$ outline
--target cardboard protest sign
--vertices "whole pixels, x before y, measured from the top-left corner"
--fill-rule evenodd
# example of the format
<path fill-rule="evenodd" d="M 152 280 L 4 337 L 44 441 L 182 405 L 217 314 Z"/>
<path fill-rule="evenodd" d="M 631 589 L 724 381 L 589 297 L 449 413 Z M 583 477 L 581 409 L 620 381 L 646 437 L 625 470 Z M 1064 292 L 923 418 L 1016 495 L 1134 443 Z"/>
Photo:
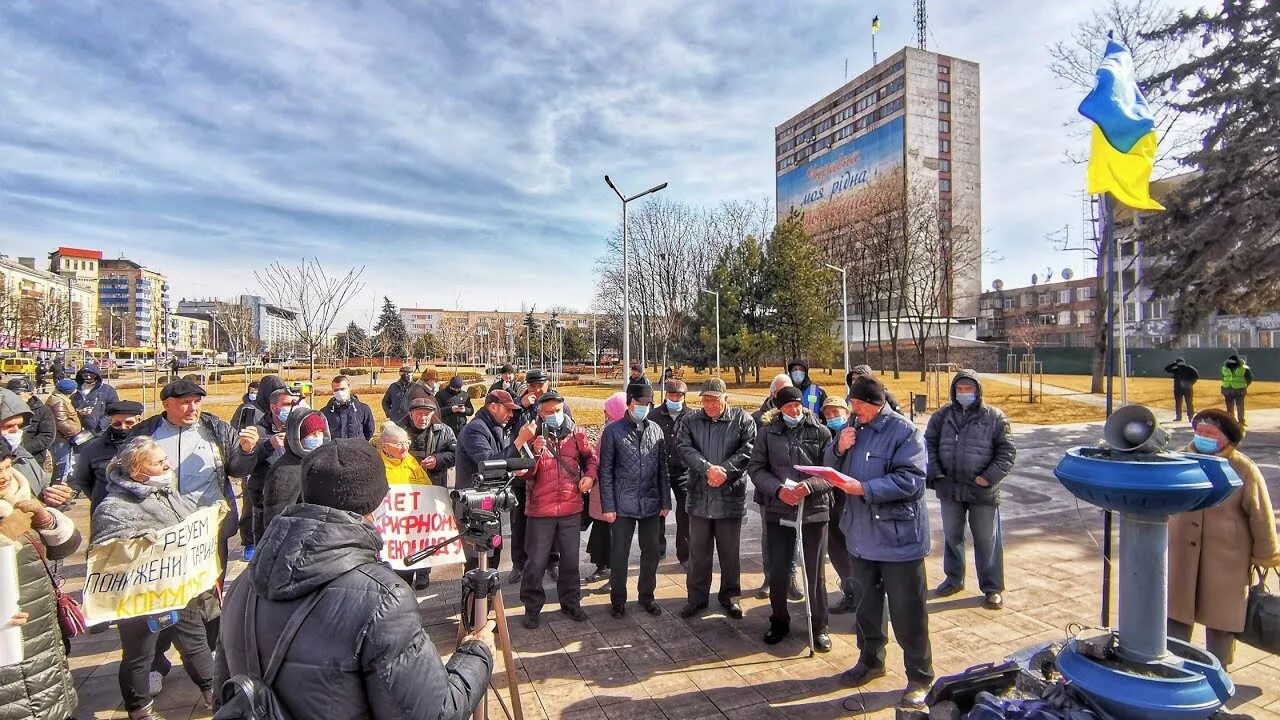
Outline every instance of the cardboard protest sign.
<path fill-rule="evenodd" d="M 153 615 L 186 607 L 190 601 L 216 584 L 220 570 L 218 534 L 222 519 L 227 511 L 223 503 L 196 511 L 178 524 L 150 533 L 145 537 L 115 539 L 96 546 L 89 550 L 83 607 L 87 622 L 91 625 L 127 618 Z"/>
<path fill-rule="evenodd" d="M 375 524 L 385 541 L 381 557 L 397 570 L 417 569 L 464 562 L 464 558 L 461 541 L 454 541 L 424 560 L 412 566 L 405 566 L 404 558 L 417 552 L 445 541 L 457 535 L 459 531 L 447 488 L 420 484 L 390 484 L 390 490 L 381 507 L 375 514 Z"/>

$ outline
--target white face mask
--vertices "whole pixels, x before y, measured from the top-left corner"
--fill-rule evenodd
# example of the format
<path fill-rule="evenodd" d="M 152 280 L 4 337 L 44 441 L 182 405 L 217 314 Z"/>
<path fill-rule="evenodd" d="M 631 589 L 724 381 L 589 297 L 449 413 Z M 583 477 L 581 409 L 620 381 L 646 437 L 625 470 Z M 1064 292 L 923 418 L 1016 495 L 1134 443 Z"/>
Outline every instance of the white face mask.
<path fill-rule="evenodd" d="M 333 397 L 337 402 L 344 403 L 349 401 L 351 397 L 350 389 L 344 389 L 335 391 L 334 390 Z"/>
<path fill-rule="evenodd" d="M 16 448 L 20 445 L 23 435 L 23 431 L 21 428 L 11 433 L 0 433 L 0 437 L 7 441 L 11 448 Z"/>
<path fill-rule="evenodd" d="M 156 476 L 146 476 L 142 482 L 145 486 L 165 489 L 171 489 L 173 486 L 173 474 L 172 470 L 168 470 L 164 474 Z"/>

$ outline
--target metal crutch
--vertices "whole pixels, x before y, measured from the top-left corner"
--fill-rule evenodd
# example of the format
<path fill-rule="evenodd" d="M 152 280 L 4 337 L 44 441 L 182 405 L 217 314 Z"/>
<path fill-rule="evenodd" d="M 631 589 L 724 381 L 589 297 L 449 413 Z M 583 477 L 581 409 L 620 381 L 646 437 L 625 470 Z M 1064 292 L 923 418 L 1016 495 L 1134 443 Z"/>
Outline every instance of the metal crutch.
<path fill-rule="evenodd" d="M 808 575 L 803 546 L 803 518 L 805 497 L 801 497 L 797 507 L 797 513 L 795 525 L 796 535 L 796 546 L 800 559 L 800 567 L 802 575 L 806 627 L 808 640 L 809 657 L 814 657 L 816 653 L 813 633 L 811 604 L 808 580 Z"/>

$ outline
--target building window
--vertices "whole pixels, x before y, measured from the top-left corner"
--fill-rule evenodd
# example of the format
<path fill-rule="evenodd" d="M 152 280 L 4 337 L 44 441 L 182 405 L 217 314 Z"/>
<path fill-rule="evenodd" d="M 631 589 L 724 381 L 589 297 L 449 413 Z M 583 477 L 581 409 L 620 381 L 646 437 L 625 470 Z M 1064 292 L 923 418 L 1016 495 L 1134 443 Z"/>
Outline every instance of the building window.
<path fill-rule="evenodd" d="M 1180 347 L 1192 349 L 1199 348 L 1201 347 L 1201 337 L 1199 333 L 1185 335 L 1178 343 Z"/>
<path fill-rule="evenodd" d="M 950 69 L 948 65 L 940 64 L 938 66 L 938 74 L 943 75 L 949 75 Z"/>
<path fill-rule="evenodd" d="M 938 109 L 940 113 L 950 113 L 951 107 L 949 100 L 939 100 Z"/>
<path fill-rule="evenodd" d="M 1041 325 L 1055 325 L 1057 322 L 1057 314 L 1042 314 L 1038 316 L 1037 322 Z"/>
<path fill-rule="evenodd" d="M 1066 289 L 1059 291 L 1058 296 L 1058 302 L 1062 304 L 1067 304 L 1071 303 L 1071 289 Z"/>
<path fill-rule="evenodd" d="M 943 158 L 938 160 L 938 170 L 941 172 L 951 172 L 951 160 Z"/>
<path fill-rule="evenodd" d="M 951 192 L 951 179 L 939 179 L 939 192 Z"/>
<path fill-rule="evenodd" d="M 1093 288 L 1088 286 L 1084 286 L 1076 288 L 1076 300 L 1081 301 L 1090 300 L 1093 295 Z"/>
<path fill-rule="evenodd" d="M 1122 257 L 1132 257 L 1136 252 L 1136 241 L 1121 242 L 1120 249 L 1120 253 Z"/>
<path fill-rule="evenodd" d="M 950 145 L 950 141 L 947 139 L 939 139 L 939 153 L 949 153 L 951 149 Z"/>
<path fill-rule="evenodd" d="M 948 81 L 944 80 L 938 80 L 938 92 L 941 94 L 949 94 L 950 90 L 950 86 Z"/>
<path fill-rule="evenodd" d="M 1259 347 L 1266 348 L 1273 348 L 1280 347 L 1280 330 L 1258 330 Z"/>
<path fill-rule="evenodd" d="M 1040 293 L 1037 297 L 1037 305 L 1048 305 L 1051 301 L 1051 294 L 1047 293 Z"/>
<path fill-rule="evenodd" d="M 1004 298 L 1003 303 L 1003 309 L 1014 309 L 1018 307 L 1018 301 L 1016 297 L 1014 298 Z"/>

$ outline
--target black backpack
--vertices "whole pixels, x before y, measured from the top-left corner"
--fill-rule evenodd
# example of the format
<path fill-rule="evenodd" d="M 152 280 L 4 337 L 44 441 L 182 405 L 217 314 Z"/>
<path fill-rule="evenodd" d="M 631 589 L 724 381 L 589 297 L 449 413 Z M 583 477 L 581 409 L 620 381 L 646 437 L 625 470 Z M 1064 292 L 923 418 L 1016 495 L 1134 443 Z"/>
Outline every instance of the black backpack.
<path fill-rule="evenodd" d="M 264 675 L 260 663 L 255 623 L 257 595 L 250 587 L 247 591 L 244 617 L 248 674 L 239 674 L 228 679 L 221 688 L 221 705 L 212 720 L 291 720 L 280 704 L 272 687 L 287 650 L 304 620 L 320 599 L 322 591 L 315 592 L 293 612 L 273 650 Z"/>

